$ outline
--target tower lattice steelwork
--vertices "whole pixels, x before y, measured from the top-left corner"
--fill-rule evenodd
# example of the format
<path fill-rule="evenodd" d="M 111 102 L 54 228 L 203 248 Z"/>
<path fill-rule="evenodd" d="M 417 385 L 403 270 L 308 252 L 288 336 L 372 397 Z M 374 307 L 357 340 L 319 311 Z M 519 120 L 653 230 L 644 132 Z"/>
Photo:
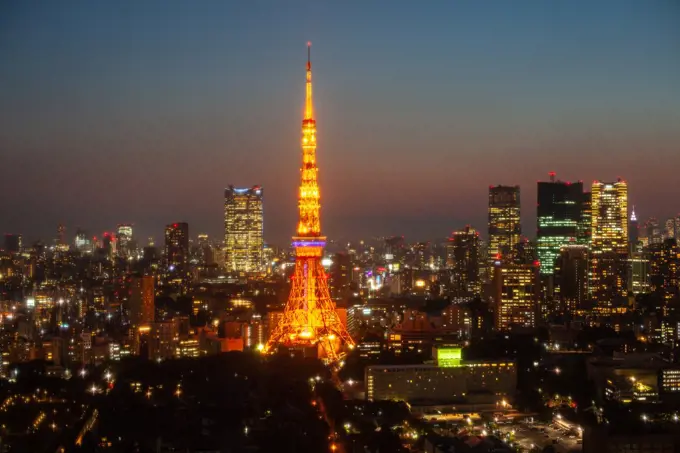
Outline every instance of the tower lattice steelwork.
<path fill-rule="evenodd" d="M 292 280 L 292 288 L 282 318 L 274 330 L 265 348 L 265 352 L 272 352 L 282 345 L 290 347 L 317 347 L 320 357 L 332 362 L 340 358 L 344 347 L 354 347 L 354 342 L 339 318 L 329 292 L 326 274 L 321 263 L 326 238 L 321 236 L 320 219 L 320 196 L 317 178 L 318 169 L 316 162 L 316 122 L 314 118 L 312 95 L 312 77 L 310 55 L 310 44 L 308 44 L 308 59 L 306 69 L 306 97 L 304 117 L 302 124 L 302 155 L 301 182 L 299 192 L 299 221 L 297 229 L 297 236 L 292 239 L 296 254 L 295 270 Z"/>

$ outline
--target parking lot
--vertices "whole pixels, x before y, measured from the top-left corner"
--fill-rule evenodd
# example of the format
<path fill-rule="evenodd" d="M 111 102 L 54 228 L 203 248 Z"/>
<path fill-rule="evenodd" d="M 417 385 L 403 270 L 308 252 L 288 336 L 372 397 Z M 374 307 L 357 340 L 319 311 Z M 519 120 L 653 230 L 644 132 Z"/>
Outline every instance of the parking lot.
<path fill-rule="evenodd" d="M 561 453 L 574 452 L 580 452 L 582 449 L 581 439 L 578 432 L 563 429 L 553 424 L 549 425 L 536 423 L 535 424 L 521 423 L 507 423 L 499 426 L 499 430 L 503 439 L 512 439 L 525 451 L 530 451 L 537 446 L 540 449 L 548 445 L 553 445 L 556 451 Z"/>

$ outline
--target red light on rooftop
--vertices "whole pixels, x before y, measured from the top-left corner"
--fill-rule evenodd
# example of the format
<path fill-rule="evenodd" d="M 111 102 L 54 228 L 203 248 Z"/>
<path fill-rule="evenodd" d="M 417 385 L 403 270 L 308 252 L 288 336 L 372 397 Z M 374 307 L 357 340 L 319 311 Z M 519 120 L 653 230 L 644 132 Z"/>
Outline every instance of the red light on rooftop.
<path fill-rule="evenodd" d="M 537 261 L 534 261 L 533 265 L 536 266 L 540 266 L 540 261 L 536 260 Z"/>
<path fill-rule="evenodd" d="M 177 222 L 176 224 L 175 222 L 173 225 L 174 228 L 177 228 L 178 226 Z"/>

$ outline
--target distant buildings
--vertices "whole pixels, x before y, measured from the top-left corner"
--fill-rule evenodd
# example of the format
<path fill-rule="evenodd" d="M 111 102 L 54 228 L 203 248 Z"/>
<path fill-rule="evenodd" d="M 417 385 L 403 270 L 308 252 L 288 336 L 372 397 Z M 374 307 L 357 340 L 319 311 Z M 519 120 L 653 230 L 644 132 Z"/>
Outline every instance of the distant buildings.
<path fill-rule="evenodd" d="M 235 273 L 258 273 L 264 271 L 263 207 L 263 192 L 261 186 L 254 186 L 250 188 L 236 188 L 230 185 L 225 191 L 225 254 L 227 271 Z"/>
<path fill-rule="evenodd" d="M 508 330 L 513 327 L 526 328 L 535 328 L 537 323 L 540 286 L 537 264 L 514 264 L 497 262 L 494 266 L 493 290 L 495 327 L 499 331 Z"/>
<path fill-rule="evenodd" d="M 572 183 L 555 180 L 555 174 L 553 171 L 550 182 L 538 182 L 537 203 L 537 245 L 538 259 L 540 263 L 540 274 L 552 276 L 555 262 L 563 246 L 577 243 L 582 222 L 583 186 L 581 182 Z"/>
<path fill-rule="evenodd" d="M 591 205 L 592 215 L 591 222 L 592 228 L 591 251 L 590 288 L 591 297 L 600 306 L 611 306 L 617 298 L 626 296 L 627 290 L 626 278 L 627 274 L 628 240 L 628 191 L 626 182 L 620 179 L 613 183 L 606 183 L 595 181 L 592 186 L 592 198 Z"/>
<path fill-rule="evenodd" d="M 504 261 L 512 259 L 516 253 L 516 249 L 521 237 L 520 208 L 520 186 L 490 186 L 489 191 L 488 216 L 488 264 L 491 269 L 494 262 L 500 259 Z"/>

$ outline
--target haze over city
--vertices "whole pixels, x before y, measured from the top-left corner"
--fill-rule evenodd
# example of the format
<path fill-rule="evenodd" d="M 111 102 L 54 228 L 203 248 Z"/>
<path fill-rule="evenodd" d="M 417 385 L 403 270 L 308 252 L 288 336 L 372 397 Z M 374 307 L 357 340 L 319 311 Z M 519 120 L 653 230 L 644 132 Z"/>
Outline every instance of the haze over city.
<path fill-rule="evenodd" d="M 244 187 L 259 184 L 264 188 L 265 239 L 284 245 L 295 230 L 300 158 L 299 131 L 304 95 L 305 42 L 312 40 L 323 230 L 330 238 L 359 238 L 374 235 L 405 234 L 410 240 L 443 238 L 467 223 L 485 231 L 489 184 L 521 185 L 523 232 L 532 237 L 535 227 L 536 180 L 548 180 L 548 170 L 565 180 L 615 180 L 620 176 L 629 183 L 629 205 L 635 205 L 639 218 L 674 216 L 678 206 L 666 201 L 677 192 L 677 173 L 680 166 L 680 4 L 672 1 L 493 2 L 493 6 L 472 2 L 340 2 L 294 2 L 85 2 L 47 3 L 3 2 L 0 10 L 0 159 L 4 172 L 0 181 L 5 215 L 0 218 L 0 232 L 21 232 L 27 240 L 53 238 L 57 223 L 98 233 L 122 222 L 134 222 L 137 236 L 161 238 L 163 226 L 172 221 L 188 221 L 193 235 L 201 231 L 219 238 L 223 233 L 223 189 L 230 184 Z"/>

